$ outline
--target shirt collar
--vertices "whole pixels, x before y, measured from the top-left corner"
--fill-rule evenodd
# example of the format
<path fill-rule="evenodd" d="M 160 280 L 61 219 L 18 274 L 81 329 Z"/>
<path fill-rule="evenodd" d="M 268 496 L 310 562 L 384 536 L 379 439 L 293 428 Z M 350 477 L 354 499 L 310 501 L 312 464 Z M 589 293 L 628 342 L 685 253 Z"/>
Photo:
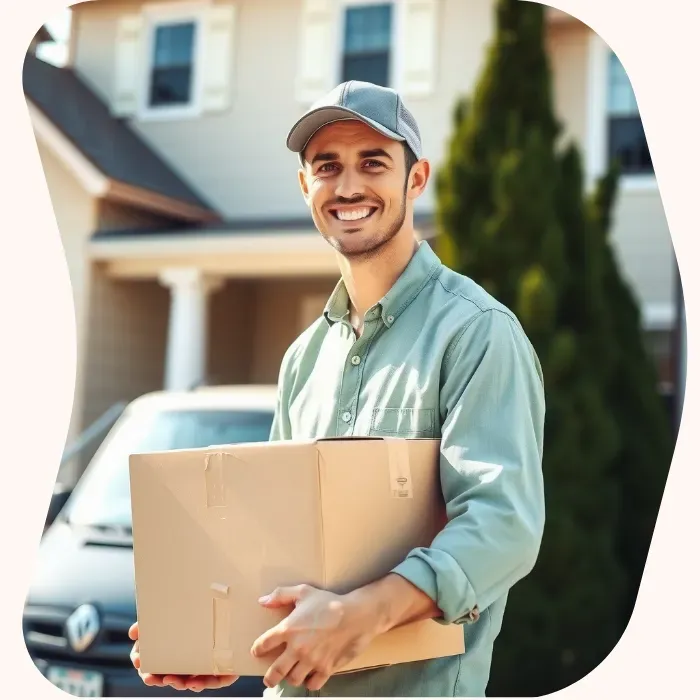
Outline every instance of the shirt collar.
<path fill-rule="evenodd" d="M 426 241 L 421 241 L 417 250 L 402 273 L 387 294 L 379 301 L 378 305 L 382 320 L 387 327 L 391 326 L 400 315 L 410 304 L 433 276 L 442 263 Z M 341 277 L 327 303 L 323 313 L 329 325 L 342 321 L 349 316 L 349 295 Z"/>

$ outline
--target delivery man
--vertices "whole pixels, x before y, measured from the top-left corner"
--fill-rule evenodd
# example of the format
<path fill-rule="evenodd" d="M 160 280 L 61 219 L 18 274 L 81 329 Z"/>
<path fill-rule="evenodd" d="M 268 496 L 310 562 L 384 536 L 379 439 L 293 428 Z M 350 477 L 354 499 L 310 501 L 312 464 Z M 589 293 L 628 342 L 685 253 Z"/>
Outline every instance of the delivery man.
<path fill-rule="evenodd" d="M 265 675 L 266 694 L 288 696 L 485 696 L 493 645 L 501 627 L 508 590 L 531 570 L 538 555 L 544 524 L 544 502 L 541 464 L 545 407 L 541 364 L 516 317 L 475 282 L 445 267 L 426 242 L 418 242 L 414 226 L 414 205 L 429 183 L 430 164 L 422 155 L 418 125 L 395 90 L 355 81 L 341 84 L 308 111 L 291 129 L 286 145 L 300 156 L 299 184 L 317 230 L 336 251 L 341 277 L 320 318 L 286 350 L 279 377 L 279 399 L 271 440 L 335 436 L 387 436 L 441 439 L 440 476 L 449 521 L 429 547 L 415 549 L 382 579 L 343 596 L 304 585 L 275 590 L 258 602 L 267 607 L 290 606 L 291 614 L 252 644 L 252 655 L 279 654 Z M 404 623 L 428 618 L 465 627 L 465 654 L 338 675 L 333 673 L 361 652 L 378 635 Z M 142 676 L 146 684 L 196 690 L 230 685 L 236 677 Z M 132 627 L 134 667 L 139 668 L 138 625 Z"/>

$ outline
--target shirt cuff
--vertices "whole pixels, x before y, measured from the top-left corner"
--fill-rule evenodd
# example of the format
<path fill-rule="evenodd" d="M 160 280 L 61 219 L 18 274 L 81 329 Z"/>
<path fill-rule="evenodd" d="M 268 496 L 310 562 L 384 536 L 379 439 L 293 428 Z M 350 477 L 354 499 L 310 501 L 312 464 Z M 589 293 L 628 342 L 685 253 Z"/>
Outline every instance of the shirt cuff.
<path fill-rule="evenodd" d="M 470 624 L 476 622 L 479 618 L 479 611 L 477 606 L 458 617 L 453 619 L 448 619 L 440 605 L 436 575 L 432 568 L 423 560 L 414 556 L 409 556 L 391 570 L 391 573 L 399 575 L 420 590 L 434 601 L 443 614 L 441 617 L 434 618 L 436 622 L 444 625 L 451 624 Z"/>

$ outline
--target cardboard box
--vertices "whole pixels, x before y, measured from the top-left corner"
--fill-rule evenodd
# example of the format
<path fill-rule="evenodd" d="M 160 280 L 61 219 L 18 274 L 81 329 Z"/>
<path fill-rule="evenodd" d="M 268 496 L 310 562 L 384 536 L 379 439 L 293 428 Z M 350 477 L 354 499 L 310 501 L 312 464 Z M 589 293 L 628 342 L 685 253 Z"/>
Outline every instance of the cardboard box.
<path fill-rule="evenodd" d="M 130 468 L 136 586 L 142 669 L 151 673 L 264 675 L 279 651 L 264 659 L 253 659 L 249 649 L 258 637 L 285 617 L 291 609 L 272 611 L 259 606 L 258 598 L 281 586 L 305 583 L 341 594 L 384 576 L 416 546 L 428 546 L 445 522 L 445 507 L 441 492 L 438 468 L 439 441 L 368 438 L 337 439 L 257 443 L 130 456 Z M 342 672 L 464 653 L 463 627 L 428 620 L 402 626 L 380 637 Z"/>

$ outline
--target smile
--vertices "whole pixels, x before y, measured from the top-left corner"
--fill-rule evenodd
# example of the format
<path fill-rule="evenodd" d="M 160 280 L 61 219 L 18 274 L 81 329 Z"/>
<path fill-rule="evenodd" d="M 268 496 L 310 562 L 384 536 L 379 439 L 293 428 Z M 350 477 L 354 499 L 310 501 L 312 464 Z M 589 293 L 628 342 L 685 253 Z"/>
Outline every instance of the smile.
<path fill-rule="evenodd" d="M 356 221 L 366 219 L 376 212 L 378 208 L 376 207 L 358 207 L 351 209 L 331 209 L 330 212 L 335 218 L 341 221 Z"/>

